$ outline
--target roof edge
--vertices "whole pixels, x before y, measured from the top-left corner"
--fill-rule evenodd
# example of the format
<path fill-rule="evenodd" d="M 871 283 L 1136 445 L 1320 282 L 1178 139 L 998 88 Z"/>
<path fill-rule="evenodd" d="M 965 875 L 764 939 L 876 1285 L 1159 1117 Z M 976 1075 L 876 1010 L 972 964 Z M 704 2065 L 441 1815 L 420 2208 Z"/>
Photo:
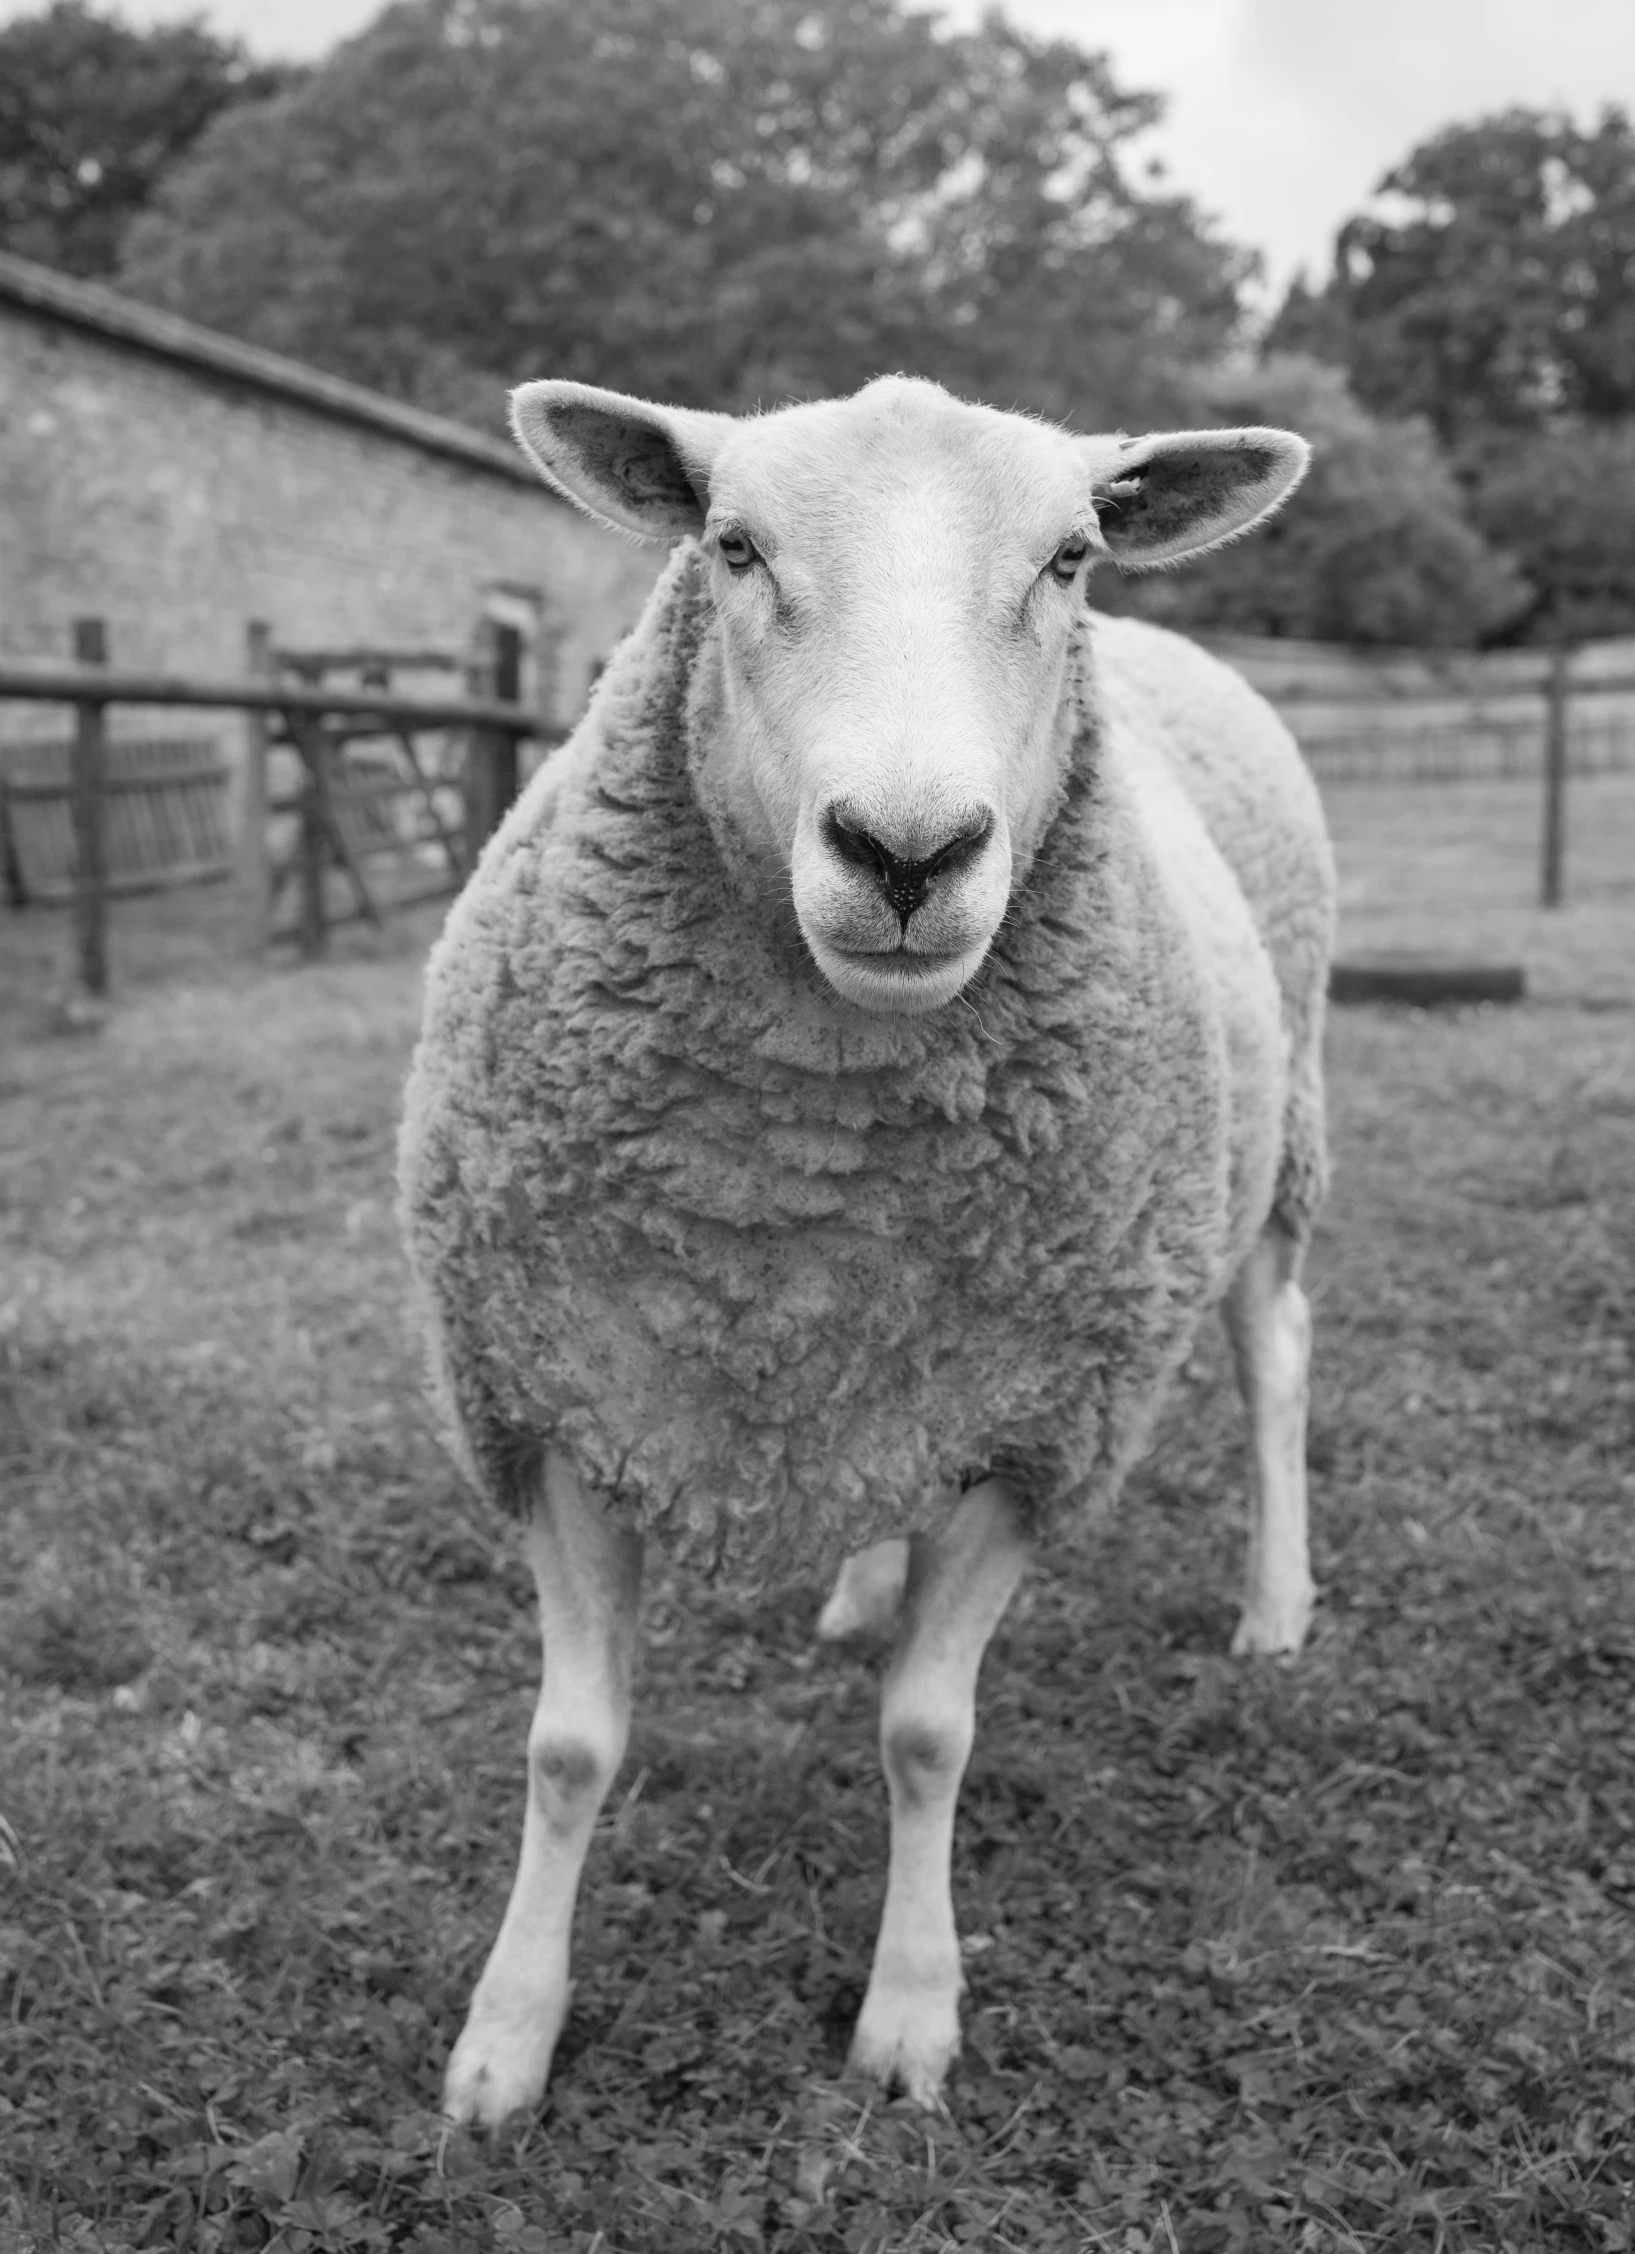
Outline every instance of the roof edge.
<path fill-rule="evenodd" d="M 278 397 L 528 486 L 549 503 L 556 499 L 508 443 L 265 348 L 252 345 L 94 283 L 80 280 L 0 249 L 0 302 L 51 316 L 115 342 L 130 345 L 179 365 L 231 378 Z"/>

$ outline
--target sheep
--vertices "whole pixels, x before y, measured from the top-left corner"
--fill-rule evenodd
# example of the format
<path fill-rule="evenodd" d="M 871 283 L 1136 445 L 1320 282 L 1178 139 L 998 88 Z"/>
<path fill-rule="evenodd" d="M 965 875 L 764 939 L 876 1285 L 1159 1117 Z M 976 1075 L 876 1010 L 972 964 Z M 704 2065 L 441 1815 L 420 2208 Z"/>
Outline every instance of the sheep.
<path fill-rule="evenodd" d="M 540 2100 L 567 2004 L 570 1920 L 591 1829 L 626 1748 L 644 1539 L 676 1564 L 750 1584 L 843 1566 L 823 1627 L 897 1616 L 879 1726 L 891 1821 L 884 1915 L 851 2055 L 858 2068 L 934 2107 L 958 2044 L 959 1950 L 950 1895 L 950 1844 L 981 1656 L 1028 1560 L 1072 1514 L 1109 1506 L 1208 1307 L 1222 1301 L 1251 1429 L 1251 1535 L 1238 1652 L 1294 1652 L 1311 1615 L 1303 1448 L 1309 1333 L 1301 1260 L 1326 1182 L 1320 1042 L 1335 885 L 1319 804 L 1287 731 L 1239 677 L 1178 636 L 1086 607 L 1092 566 L 1159 567 L 1245 531 L 1304 473 L 1304 442 L 1263 428 L 1087 438 L 891 377 L 853 396 L 745 418 L 661 407 L 569 381 L 524 384 L 512 401 L 515 434 L 550 484 L 610 526 L 679 545 L 570 742 L 538 772 L 493 838 L 434 952 L 400 1140 L 401 1208 L 437 1402 L 468 1476 L 523 1521 L 544 1639 L 520 1862 L 504 1919 L 446 2073 L 446 2112 L 487 2127 Z"/>

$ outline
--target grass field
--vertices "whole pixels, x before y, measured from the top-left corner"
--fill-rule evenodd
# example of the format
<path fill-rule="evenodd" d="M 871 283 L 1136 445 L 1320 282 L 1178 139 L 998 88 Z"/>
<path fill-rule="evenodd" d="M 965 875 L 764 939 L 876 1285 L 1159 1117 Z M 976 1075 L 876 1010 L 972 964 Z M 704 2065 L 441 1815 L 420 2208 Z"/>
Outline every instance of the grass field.
<path fill-rule="evenodd" d="M 430 1435 L 404 1330 L 388 1176 L 423 927 L 311 971 L 233 969 L 221 911 L 125 910 L 115 935 L 126 986 L 100 1035 L 46 1034 L 60 922 L 0 920 L 0 2249 L 242 2248 L 923 2254 L 946 2248 L 1630 2253 L 1635 2223 L 1635 783 L 1577 793 L 1573 909 L 1549 924 L 1529 910 L 1533 795 L 1514 785 L 1334 794 L 1351 944 L 1475 947 L 1526 959 L 1537 999 L 1512 1012 L 1339 1014 L 1331 1036 L 1337 1187 L 1311 1266 L 1319 1343 L 1311 1446 L 1320 1618 L 1298 1666 L 1229 1663 L 1243 1470 L 1237 1414 L 1213 1331 L 1115 1525 L 1034 1576 L 993 1645 L 957 1844 L 956 1890 L 971 1983 L 947 2121 L 905 2111 L 843 2072 L 882 1891 L 886 1815 L 873 1746 L 876 1658 L 813 1649 L 814 1588 L 751 1607 L 658 1582 L 651 1599 L 632 1753 L 593 1848 L 578 1930 L 576 2002 L 542 2118 L 493 2150 L 439 2123 L 438 2074 L 511 1880 L 537 1653 L 526 1579 L 500 1530 L 462 1496 Z"/>

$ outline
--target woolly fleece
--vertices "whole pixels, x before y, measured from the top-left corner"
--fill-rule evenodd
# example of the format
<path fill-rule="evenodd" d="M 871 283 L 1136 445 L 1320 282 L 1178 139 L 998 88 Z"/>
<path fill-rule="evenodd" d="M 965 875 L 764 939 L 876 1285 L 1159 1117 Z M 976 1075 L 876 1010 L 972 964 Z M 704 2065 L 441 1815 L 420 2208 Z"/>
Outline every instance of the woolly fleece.
<path fill-rule="evenodd" d="M 435 948 L 400 1142 L 401 1211 L 425 1317 L 434 1384 L 462 1459 L 488 1492 L 511 1502 L 544 1443 L 564 1450 L 616 1517 L 655 1536 L 666 1556 L 749 1582 L 832 1568 L 849 1549 L 929 1523 L 940 1499 L 992 1468 L 1019 1480 L 1043 1536 L 1071 1506 L 1105 1506 L 1148 1437 L 1166 1381 L 1269 1215 L 1303 1241 L 1326 1179 L 1319 1046 L 1333 918 L 1333 871 L 1317 798 L 1290 737 L 1241 679 L 1178 636 L 1087 613 L 1074 654 L 1066 790 L 1038 856 L 966 995 L 924 1018 L 876 1018 L 841 1001 L 810 962 L 789 905 L 723 862 L 689 780 L 689 684 L 713 620 L 703 558 L 683 542 L 572 741 L 543 767 L 495 837 Z"/>

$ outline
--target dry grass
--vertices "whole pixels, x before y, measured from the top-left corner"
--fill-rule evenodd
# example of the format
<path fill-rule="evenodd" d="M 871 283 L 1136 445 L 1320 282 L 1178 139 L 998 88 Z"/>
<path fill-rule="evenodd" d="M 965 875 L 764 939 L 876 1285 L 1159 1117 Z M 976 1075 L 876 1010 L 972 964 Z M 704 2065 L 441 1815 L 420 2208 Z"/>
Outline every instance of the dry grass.
<path fill-rule="evenodd" d="M 37 1028 L 53 933 L 0 1015 L 0 1727 L 0 2248 L 563 2249 L 1030 2249 L 1624 2253 L 1635 2239 L 1635 883 L 1617 876 L 1613 794 L 1579 856 L 1585 903 L 1528 958 L 1545 998 L 1513 1012 L 1338 1017 L 1331 1049 L 1339 1178 L 1313 1268 L 1320 1350 L 1312 1449 L 1321 1617 L 1298 1668 L 1228 1663 L 1242 1449 L 1214 1336 L 1115 1528 L 1037 1575 L 995 1642 L 960 1832 L 956 1886 L 972 1985 L 950 2120 L 928 2123 L 850 2082 L 842 2066 L 879 1904 L 885 1822 L 872 1745 L 873 1662 L 811 1650 L 812 1589 L 754 1608 L 656 1590 L 630 1764 L 594 1846 L 579 1935 L 576 2007 L 543 2119 L 494 2151 L 440 2128 L 437 2073 L 510 1880 L 536 1652 L 524 1581 L 500 1531 L 465 1503 L 428 1435 L 402 1321 L 388 1185 L 393 1114 L 415 1016 L 419 932 L 404 930 L 319 972 L 201 965 L 172 909 L 122 913 L 123 1000 L 100 1037 L 45 1038 Z M 1525 889 L 1499 926 L 1491 873 L 1432 895 L 1397 866 L 1468 836 L 1500 867 L 1523 819 L 1500 785 L 1379 805 L 1336 794 L 1352 928 L 1436 946 L 1527 946 Z M 20 950 L 0 923 L 0 992 Z"/>

